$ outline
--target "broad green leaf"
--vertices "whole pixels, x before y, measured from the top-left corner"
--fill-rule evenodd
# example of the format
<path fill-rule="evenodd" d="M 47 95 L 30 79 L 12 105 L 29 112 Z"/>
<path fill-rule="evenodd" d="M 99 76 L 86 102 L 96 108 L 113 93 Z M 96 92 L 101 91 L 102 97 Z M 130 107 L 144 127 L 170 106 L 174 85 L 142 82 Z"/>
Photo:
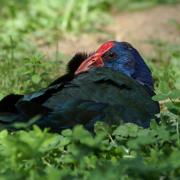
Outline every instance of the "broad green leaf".
<path fill-rule="evenodd" d="M 152 100 L 153 99 L 155 101 L 162 101 L 168 99 L 169 95 L 168 97 L 168 94 L 160 94 L 153 96 Z"/>
<path fill-rule="evenodd" d="M 137 125 L 129 123 L 124 124 L 126 125 L 122 125 L 120 126 L 116 129 L 115 130 L 113 133 L 113 135 L 117 136 L 118 134 L 118 136 L 129 137 L 136 137 L 138 132 L 139 128 Z"/>
<path fill-rule="evenodd" d="M 180 98 L 180 90 L 176 89 L 172 91 L 171 92 L 169 95 L 169 97 L 174 99 L 179 98 Z"/>

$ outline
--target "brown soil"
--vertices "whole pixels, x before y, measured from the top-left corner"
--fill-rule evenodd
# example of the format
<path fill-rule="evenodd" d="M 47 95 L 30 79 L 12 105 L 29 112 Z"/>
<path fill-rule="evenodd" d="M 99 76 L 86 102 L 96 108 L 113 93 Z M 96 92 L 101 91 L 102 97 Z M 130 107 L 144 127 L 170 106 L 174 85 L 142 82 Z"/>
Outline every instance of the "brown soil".
<path fill-rule="evenodd" d="M 121 13 L 114 15 L 113 21 L 102 29 L 107 33 L 99 33 L 83 34 L 79 37 L 69 37 L 62 39 L 58 41 L 58 47 L 59 51 L 65 53 L 63 54 L 72 55 L 76 52 L 81 51 L 92 51 L 96 49 L 102 42 L 109 40 L 128 41 L 138 49 L 142 54 L 146 55 L 150 55 L 153 51 L 152 45 L 148 43 L 148 40 L 154 39 L 163 41 L 168 42 L 180 44 L 180 29 L 177 28 L 175 24 L 177 23 L 180 24 L 180 4 L 175 6 L 160 6 L 150 9 L 142 11 L 127 13 Z M 57 46 L 53 46 L 49 47 L 41 47 L 45 54 L 49 55 L 57 50 Z"/>

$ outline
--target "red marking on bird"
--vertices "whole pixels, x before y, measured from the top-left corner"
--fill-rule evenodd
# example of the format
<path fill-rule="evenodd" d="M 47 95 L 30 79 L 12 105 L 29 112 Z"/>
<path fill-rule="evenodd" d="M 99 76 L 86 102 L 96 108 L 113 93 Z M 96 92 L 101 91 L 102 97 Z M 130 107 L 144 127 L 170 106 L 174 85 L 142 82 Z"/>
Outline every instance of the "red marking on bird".
<path fill-rule="evenodd" d="M 78 69 L 77 69 L 75 73 L 76 75 L 80 73 L 88 71 L 91 67 L 102 67 L 104 64 L 102 59 L 102 55 L 112 48 L 114 46 L 114 42 L 113 41 L 109 41 L 101 45 L 95 53 L 84 61 L 82 62 Z"/>
<path fill-rule="evenodd" d="M 102 55 L 112 48 L 114 44 L 113 41 L 109 41 L 100 46 L 96 52 L 97 53 L 102 56 Z"/>

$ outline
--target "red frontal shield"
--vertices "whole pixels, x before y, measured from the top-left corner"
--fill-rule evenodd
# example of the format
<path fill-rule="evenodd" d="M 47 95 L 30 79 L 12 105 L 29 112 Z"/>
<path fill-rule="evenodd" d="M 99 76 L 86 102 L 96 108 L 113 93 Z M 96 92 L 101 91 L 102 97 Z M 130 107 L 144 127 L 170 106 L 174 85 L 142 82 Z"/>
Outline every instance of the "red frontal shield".
<path fill-rule="evenodd" d="M 113 41 L 109 41 L 100 46 L 98 50 L 91 56 L 89 57 L 85 60 L 84 60 L 76 71 L 75 73 L 76 75 L 80 73 L 88 71 L 91 67 L 103 67 L 104 64 L 102 59 L 102 55 L 108 51 L 108 50 L 112 48 L 114 44 Z"/>

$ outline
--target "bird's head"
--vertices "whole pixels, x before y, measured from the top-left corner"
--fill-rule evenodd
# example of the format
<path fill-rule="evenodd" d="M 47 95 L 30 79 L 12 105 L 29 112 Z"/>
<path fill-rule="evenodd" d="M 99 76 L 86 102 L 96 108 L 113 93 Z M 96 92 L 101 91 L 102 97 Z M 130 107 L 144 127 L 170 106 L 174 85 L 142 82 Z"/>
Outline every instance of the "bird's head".
<path fill-rule="evenodd" d="M 99 47 L 97 51 L 91 55 L 85 60 L 82 62 L 78 68 L 75 73 L 76 75 L 80 73 L 85 72 L 94 67 L 107 67 L 112 69 L 113 70 L 121 72 L 134 79 L 140 83 L 147 86 L 152 89 L 153 89 L 153 82 L 150 69 L 148 67 L 136 49 L 132 47 L 133 46 L 126 42 L 124 42 L 108 41 Z"/>

